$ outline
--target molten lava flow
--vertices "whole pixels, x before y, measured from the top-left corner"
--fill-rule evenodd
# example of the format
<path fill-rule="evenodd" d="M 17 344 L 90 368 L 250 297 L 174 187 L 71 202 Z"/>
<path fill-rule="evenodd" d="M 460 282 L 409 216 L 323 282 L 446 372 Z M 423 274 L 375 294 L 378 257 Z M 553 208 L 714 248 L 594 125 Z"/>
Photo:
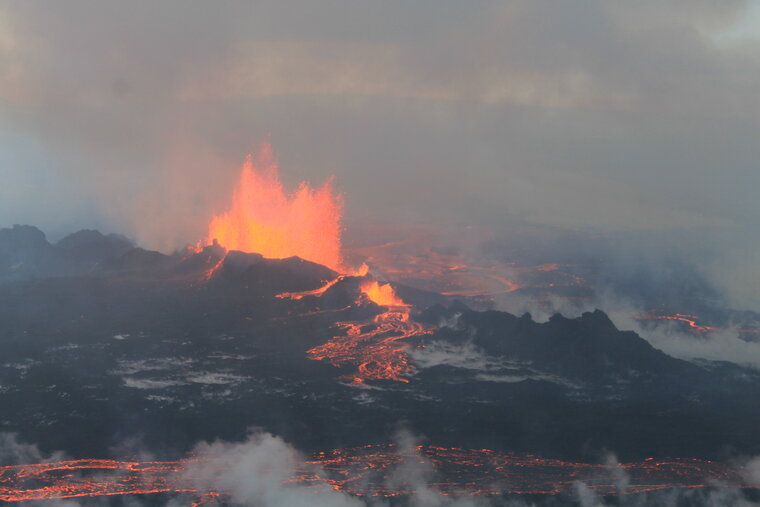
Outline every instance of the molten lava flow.
<path fill-rule="evenodd" d="M 339 449 L 317 453 L 299 465 L 282 486 L 301 485 L 311 487 L 330 487 L 351 495 L 391 497 L 412 493 L 401 486 L 393 488 L 389 479 L 397 476 L 401 468 L 410 476 L 426 475 L 429 466 L 436 472 L 435 489 L 446 495 L 560 494 L 573 491 L 578 480 L 601 495 L 619 494 L 619 469 L 625 470 L 629 482 L 623 493 L 636 493 L 673 488 L 703 488 L 720 483 L 735 487 L 759 487 L 743 481 L 741 472 L 722 463 L 693 459 L 653 459 L 617 465 L 604 465 L 570 462 L 530 454 L 477 449 L 419 446 L 404 449 L 392 444 Z M 224 473 L 229 465 L 223 458 L 194 457 L 172 462 L 141 462 L 91 459 L 0 467 L 0 502 L 34 501 L 67 498 L 160 493 L 188 493 L 199 498 L 193 505 L 224 503 L 228 491 L 198 491 L 199 478 L 193 475 L 200 473 L 205 477 Z"/>
<path fill-rule="evenodd" d="M 184 462 L 129 462 L 110 460 L 74 460 L 61 462 L 0 467 L 0 501 L 13 502 L 18 501 L 95 496 L 195 491 L 187 485 L 179 485 L 176 479 L 184 466 Z M 98 476 L 93 476 L 92 472 L 97 472 Z"/>
<path fill-rule="evenodd" d="M 697 324 L 699 317 L 691 315 L 678 313 L 671 315 L 664 315 L 653 312 L 642 314 L 636 317 L 637 320 L 669 320 L 687 323 L 691 331 L 699 334 L 714 331 L 718 328 L 710 326 Z"/>
<path fill-rule="evenodd" d="M 365 280 L 360 283 L 360 296 L 355 304 L 362 305 L 369 301 L 379 306 L 387 307 L 383 312 L 375 316 L 372 322 L 337 322 L 336 327 L 343 330 L 344 334 L 332 338 L 326 343 L 308 350 L 308 357 L 313 360 L 324 360 L 337 367 L 354 364 L 357 368 L 354 374 L 341 377 L 353 383 L 363 383 L 367 380 L 393 380 L 403 382 L 409 382 L 404 376 L 412 370 L 406 350 L 409 345 L 401 340 L 415 336 L 432 332 L 418 322 L 410 321 L 411 307 L 398 297 L 390 284 L 381 284 L 377 281 Z M 307 296 L 320 297 L 328 290 L 337 284 L 347 279 L 350 275 L 341 275 L 316 289 L 306 291 L 277 294 L 278 298 L 299 300 Z M 367 274 L 367 266 L 363 265 L 358 271 L 361 277 Z"/>
<path fill-rule="evenodd" d="M 386 444 L 335 450 L 317 454 L 312 462 L 320 467 L 334 488 L 362 496 L 374 496 L 391 497 L 410 492 L 390 489 L 387 480 L 401 467 L 410 475 L 424 474 L 430 464 L 440 478 L 434 485 L 444 495 L 454 494 L 487 495 L 522 494 L 554 495 L 573 491 L 579 480 L 601 495 L 614 495 L 621 492 L 618 488 L 619 469 L 624 470 L 630 481 L 623 493 L 638 493 L 678 487 L 685 488 L 709 487 L 717 481 L 725 484 L 757 487 L 745 484 L 739 472 L 722 463 L 693 459 L 647 459 L 643 461 L 617 465 L 604 465 L 562 461 L 525 453 L 503 452 L 486 449 L 470 449 L 419 445 L 413 448 L 401 449 L 392 444 Z"/>
<path fill-rule="evenodd" d="M 351 274 L 343 274 L 331 280 L 324 282 L 324 284 L 316 289 L 296 292 L 287 292 L 275 295 L 277 298 L 284 299 L 299 300 L 307 296 L 321 297 L 325 292 L 340 282 L 351 276 L 364 277 L 368 272 L 368 266 L 362 263 L 361 267 L 356 270 Z"/>
<path fill-rule="evenodd" d="M 368 380 L 393 380 L 403 382 L 409 382 L 404 376 L 412 370 L 406 350 L 409 345 L 400 341 L 401 340 L 429 332 L 421 324 L 409 321 L 408 313 L 395 310 L 389 310 L 375 317 L 372 323 L 341 322 L 336 325 L 345 331 L 344 335 L 333 337 L 326 343 L 308 351 L 308 358 L 315 360 L 324 360 L 335 366 L 341 366 L 349 364 L 358 365 L 355 373 L 342 378 L 358 385 Z"/>
<path fill-rule="evenodd" d="M 497 296 L 504 296 L 520 290 L 535 294 L 559 291 L 563 298 L 576 293 L 579 298 L 589 287 L 588 282 L 575 273 L 580 267 L 566 264 L 548 263 L 534 266 L 502 261 L 463 245 L 484 245 L 495 239 L 494 233 L 483 228 L 463 227 L 449 227 L 442 229 L 433 226 L 405 225 L 394 224 L 390 226 L 365 226 L 360 230 L 351 231 L 346 254 L 347 258 L 362 258 L 378 272 L 392 280 L 406 285 L 452 297 L 465 297 L 476 303 L 491 305 Z"/>
<path fill-rule="evenodd" d="M 346 278 L 346 275 L 341 275 L 329 281 L 317 289 L 297 292 L 287 292 L 275 295 L 278 298 L 284 299 L 299 300 L 303 298 L 303 297 L 310 296 L 320 297 L 329 289 Z"/>
<path fill-rule="evenodd" d="M 693 315 L 678 313 L 671 315 L 661 314 L 653 310 L 634 317 L 637 320 L 643 321 L 658 320 L 665 320 L 682 322 L 688 325 L 688 330 L 693 333 L 702 334 L 717 331 L 720 329 L 709 325 L 698 324 L 699 317 Z M 743 327 L 737 326 L 732 328 L 736 332 L 740 335 L 760 334 L 760 329 L 753 327 Z M 728 330 L 727 328 L 721 328 L 722 332 Z"/>
<path fill-rule="evenodd" d="M 368 380 L 389 380 L 408 382 L 404 376 L 412 371 L 406 349 L 410 346 L 402 340 L 415 336 L 432 332 L 420 323 L 410 320 L 411 307 L 398 297 L 390 284 L 380 284 L 375 281 L 365 281 L 360 286 L 361 296 L 357 304 L 363 304 L 362 297 L 387 308 L 370 322 L 340 322 L 335 325 L 346 333 L 333 337 L 327 343 L 308 350 L 308 358 L 315 360 L 324 360 L 337 367 L 348 365 L 356 365 L 356 372 L 342 378 L 356 384 L 361 384 Z"/>
<path fill-rule="evenodd" d="M 231 208 L 225 213 L 216 216 L 210 221 L 206 243 L 210 244 L 215 238 L 226 249 L 257 253 L 270 258 L 284 258 L 295 256 L 327 266 L 336 271 L 342 271 L 341 245 L 341 227 L 342 199 L 334 193 L 330 180 L 317 190 L 302 182 L 297 191 L 290 195 L 286 194 L 278 177 L 278 167 L 270 147 L 267 143 L 256 157 L 250 156 L 246 159 L 237 185 L 233 193 Z"/>
<path fill-rule="evenodd" d="M 481 260 L 480 265 L 455 253 L 444 253 L 434 244 L 428 244 L 425 235 L 421 235 L 403 240 L 352 248 L 349 254 L 357 257 L 364 258 L 380 272 L 394 279 L 424 290 L 428 290 L 451 296 L 469 297 L 488 296 L 512 292 L 522 287 L 506 276 L 505 267 L 497 262 Z"/>

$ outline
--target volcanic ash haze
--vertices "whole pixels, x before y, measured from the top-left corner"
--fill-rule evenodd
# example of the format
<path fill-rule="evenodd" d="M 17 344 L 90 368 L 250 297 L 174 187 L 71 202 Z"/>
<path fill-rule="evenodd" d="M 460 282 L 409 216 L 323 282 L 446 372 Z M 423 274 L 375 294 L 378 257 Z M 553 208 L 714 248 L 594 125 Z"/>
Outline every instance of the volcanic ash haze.
<path fill-rule="evenodd" d="M 268 258 L 284 258 L 295 256 L 324 265 L 338 272 L 344 271 L 341 253 L 341 219 L 343 204 L 342 197 L 333 191 L 331 179 L 315 190 L 303 181 L 294 193 L 287 195 L 279 178 L 278 167 L 270 144 L 264 144 L 256 156 L 249 155 L 243 165 L 240 176 L 232 197 L 232 204 L 229 210 L 213 217 L 208 228 L 207 244 L 211 244 L 215 238 L 226 249 L 259 253 Z"/>

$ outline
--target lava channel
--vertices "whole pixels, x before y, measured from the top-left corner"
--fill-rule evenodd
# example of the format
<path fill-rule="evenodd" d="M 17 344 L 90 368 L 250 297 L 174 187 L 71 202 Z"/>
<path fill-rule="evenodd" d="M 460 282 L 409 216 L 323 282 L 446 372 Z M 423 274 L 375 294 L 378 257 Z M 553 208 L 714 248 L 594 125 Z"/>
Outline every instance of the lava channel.
<path fill-rule="evenodd" d="M 433 330 L 410 319 L 411 307 L 398 297 L 390 284 L 381 284 L 376 281 L 364 281 L 361 285 L 361 295 L 356 304 L 363 304 L 362 297 L 386 309 L 370 322 L 340 322 L 335 325 L 345 333 L 333 337 L 325 344 L 312 348 L 307 352 L 310 359 L 326 361 L 335 366 L 356 365 L 356 371 L 341 378 L 355 384 L 361 384 L 369 380 L 390 380 L 408 383 L 407 375 L 413 371 L 406 351 L 410 345 L 402 340 L 412 337 L 429 333 Z"/>
<path fill-rule="evenodd" d="M 393 497 L 413 493 L 413 485 L 399 485 L 398 470 L 403 469 L 406 477 L 434 476 L 436 481 L 428 485 L 444 495 L 492 495 L 525 494 L 555 495 L 572 492 L 579 481 L 601 495 L 629 494 L 676 488 L 697 488 L 712 487 L 719 483 L 732 487 L 756 488 L 760 485 L 743 482 L 741 471 L 723 463 L 696 459 L 648 459 L 638 462 L 605 465 L 570 462 L 531 454 L 467 448 L 427 446 L 403 447 L 387 444 L 340 449 L 317 453 L 300 463 L 283 477 L 283 488 L 296 485 L 319 488 L 328 487 L 355 496 Z M 189 494 L 197 498 L 193 505 L 218 502 L 231 492 L 213 489 L 199 490 L 197 484 L 208 484 L 207 478 L 224 475 L 230 465 L 222 458 L 195 456 L 178 461 L 148 462 L 88 459 L 0 467 L 0 501 L 11 502 L 122 495 L 171 494 Z M 619 477 L 622 470 L 627 476 L 627 485 L 620 491 Z"/>
<path fill-rule="evenodd" d="M 649 313 L 642 314 L 636 317 L 636 320 L 668 320 L 686 323 L 689 327 L 689 330 L 694 333 L 701 334 L 716 331 L 717 328 L 710 326 L 697 324 L 699 317 L 692 315 L 677 313 L 673 315 L 664 315 L 653 312 L 647 312 Z"/>

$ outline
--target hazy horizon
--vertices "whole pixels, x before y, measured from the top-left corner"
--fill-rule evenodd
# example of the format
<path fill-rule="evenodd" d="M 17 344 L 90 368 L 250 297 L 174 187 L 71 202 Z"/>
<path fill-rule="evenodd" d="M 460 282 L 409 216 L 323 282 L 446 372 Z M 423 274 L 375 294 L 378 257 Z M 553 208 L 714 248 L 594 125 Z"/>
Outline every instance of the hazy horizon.
<path fill-rule="evenodd" d="M 0 5 L 0 225 L 36 224 L 53 238 L 87 227 L 125 234 L 146 247 L 166 251 L 202 239 L 211 216 L 225 209 L 244 157 L 270 141 L 279 159 L 283 181 L 292 189 L 302 180 L 318 185 L 332 176 L 345 201 L 344 223 L 435 223 L 499 227 L 514 223 L 581 231 L 672 232 L 723 247 L 724 276 L 750 286 L 757 280 L 758 211 L 760 105 L 760 8 L 756 1 L 680 1 L 616 4 L 595 0 L 569 3 L 521 1 L 423 2 L 224 2 L 220 3 L 77 1 L 58 3 L 4 0 Z"/>

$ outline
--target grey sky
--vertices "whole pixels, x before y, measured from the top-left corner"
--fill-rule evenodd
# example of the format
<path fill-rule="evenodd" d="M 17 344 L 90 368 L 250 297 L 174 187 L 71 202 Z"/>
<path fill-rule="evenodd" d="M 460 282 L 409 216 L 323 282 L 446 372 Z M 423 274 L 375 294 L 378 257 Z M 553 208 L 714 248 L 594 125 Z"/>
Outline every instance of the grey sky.
<path fill-rule="evenodd" d="M 753 227 L 760 207 L 756 194 L 760 179 L 760 16 L 756 5 L 740 0 L 564 1 L 358 1 L 80 1 L 0 0 L 0 226 L 29 222 L 53 232 L 96 226 L 129 234 L 150 247 L 166 249 L 201 238 L 210 214 L 223 208 L 243 157 L 265 140 L 272 140 L 288 184 L 305 178 L 317 184 L 333 173 L 345 194 L 347 219 L 490 223 L 515 220 L 570 227 L 628 229 L 718 227 L 746 235 Z"/>

